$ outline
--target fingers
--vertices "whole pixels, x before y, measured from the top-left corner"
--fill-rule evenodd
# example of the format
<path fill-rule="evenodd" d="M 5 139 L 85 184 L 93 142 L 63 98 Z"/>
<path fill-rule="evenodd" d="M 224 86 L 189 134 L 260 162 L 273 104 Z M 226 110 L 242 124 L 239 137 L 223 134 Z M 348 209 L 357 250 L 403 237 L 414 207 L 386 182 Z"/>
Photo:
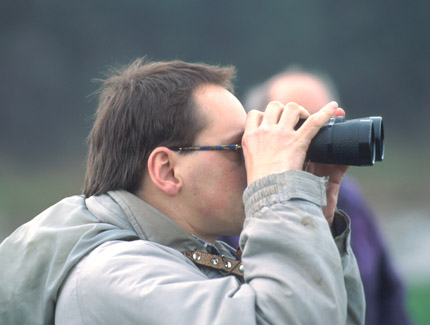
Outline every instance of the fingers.
<path fill-rule="evenodd" d="M 283 113 L 284 109 L 284 105 L 281 103 L 277 101 L 271 101 L 266 108 L 262 122 L 261 121 L 262 126 L 267 126 L 275 124 L 278 124 L 280 118 Z"/>
<path fill-rule="evenodd" d="M 319 122 L 323 124 L 327 123 L 332 116 L 334 115 L 338 108 L 338 106 L 337 102 L 333 101 L 326 105 L 316 113 L 314 115 L 316 123 L 317 122 Z"/>
<path fill-rule="evenodd" d="M 267 107 L 262 121 L 262 125 L 269 125 L 278 124 L 286 128 L 293 129 L 297 123 L 300 118 L 305 119 L 310 115 L 308 111 L 303 107 L 295 103 L 291 102 L 285 105 L 279 102 L 271 102 Z"/>
<path fill-rule="evenodd" d="M 289 129 L 293 129 L 297 124 L 300 118 L 301 119 L 307 119 L 310 115 L 310 113 L 303 107 L 295 103 L 288 103 L 285 107 L 282 115 L 279 122 Z"/>
<path fill-rule="evenodd" d="M 345 116 L 345 111 L 344 113 L 343 109 L 338 110 L 338 104 L 334 101 L 329 103 L 316 113 L 311 115 L 303 124 L 301 128 L 297 131 L 305 135 L 306 133 L 306 137 L 311 139 L 317 134 L 321 127 L 325 124 L 334 116 Z"/>
<path fill-rule="evenodd" d="M 269 103 L 264 113 L 254 110 L 253 110 L 248 113 L 246 127 L 248 129 L 256 128 L 260 126 L 267 127 L 278 124 L 291 129 L 295 127 L 299 119 L 305 119 L 309 117 L 309 112 L 303 107 L 295 103 L 288 103 L 285 107 L 282 103 L 275 101 Z"/>
<path fill-rule="evenodd" d="M 269 103 L 264 113 L 256 110 L 252 110 L 248 113 L 246 121 L 245 129 L 250 130 L 255 129 L 261 126 L 266 127 L 273 125 L 278 124 L 280 117 L 284 110 L 284 106 L 282 103 L 275 101 Z"/>
<path fill-rule="evenodd" d="M 245 130 L 253 130 L 259 127 L 263 118 L 263 114 L 264 115 L 261 111 L 256 110 L 252 110 L 248 112 L 246 119 L 245 126 Z"/>
<path fill-rule="evenodd" d="M 340 116 L 345 117 L 345 113 L 344 109 L 340 108 L 338 108 L 333 116 L 334 117 L 338 117 Z"/>
<path fill-rule="evenodd" d="M 331 117 L 345 116 L 345 112 L 342 108 L 338 108 L 338 104 L 333 101 L 324 106 L 321 110 L 314 114 L 310 115 L 306 109 L 295 103 L 288 103 L 285 107 L 282 103 L 275 101 L 269 103 L 264 113 L 256 110 L 252 110 L 248 113 L 246 123 L 246 130 L 251 130 L 260 127 L 268 127 L 277 124 L 287 129 L 293 129 L 300 119 L 306 119 L 299 131 L 310 139 L 314 137 L 322 126 L 328 122 Z"/>

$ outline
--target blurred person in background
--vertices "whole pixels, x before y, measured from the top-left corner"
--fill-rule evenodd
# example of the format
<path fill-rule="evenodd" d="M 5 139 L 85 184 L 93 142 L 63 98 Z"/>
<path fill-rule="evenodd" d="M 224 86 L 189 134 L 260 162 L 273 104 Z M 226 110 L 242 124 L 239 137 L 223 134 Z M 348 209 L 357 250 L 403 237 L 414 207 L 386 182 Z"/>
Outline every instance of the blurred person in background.
<path fill-rule="evenodd" d="M 89 137 L 89 149 L 84 194 L 65 198 L 19 228 L 0 244 L 0 324 L 263 324 L 363 324 L 365 306 L 363 289 L 356 260 L 349 244 L 349 219 L 345 213 L 335 209 L 341 180 L 348 167 L 310 163 L 307 170 L 303 170 L 307 146 L 317 132 L 332 117 L 345 115 L 335 102 L 327 103 L 313 116 L 296 103 L 271 102 L 263 114 L 260 110 L 247 113 L 233 92 L 234 67 L 223 67 L 177 61 L 149 62 L 140 59 L 122 69 L 117 70 L 103 82 L 95 122 Z M 243 254 L 215 239 L 221 235 L 240 235 Z M 293 129 L 301 117 L 308 120 L 297 130 Z"/>
<path fill-rule="evenodd" d="M 384 324 L 397 325 L 411 324 L 406 307 L 404 286 L 391 260 L 383 239 L 378 228 L 378 224 L 358 182 L 350 176 L 345 176 L 342 181 L 337 208 L 347 212 L 351 219 L 351 245 L 357 258 L 366 297 L 366 325 L 380 325 Z M 330 78 L 318 72 L 312 72 L 292 67 L 273 76 L 261 84 L 254 87 L 247 93 L 244 104 L 246 110 L 255 109 L 264 109 L 268 103 L 275 100 L 283 103 L 295 102 L 308 110 L 311 114 L 317 111 L 326 103 L 332 100 L 340 101 L 336 87 Z M 234 247 L 238 246 L 239 237 L 220 237 L 219 239 L 228 243 Z"/>

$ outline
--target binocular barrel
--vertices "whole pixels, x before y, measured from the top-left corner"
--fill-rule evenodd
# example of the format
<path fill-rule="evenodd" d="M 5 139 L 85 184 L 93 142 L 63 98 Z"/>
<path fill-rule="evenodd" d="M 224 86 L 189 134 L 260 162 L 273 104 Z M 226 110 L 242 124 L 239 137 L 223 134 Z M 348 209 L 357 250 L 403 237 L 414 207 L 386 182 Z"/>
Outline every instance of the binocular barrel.
<path fill-rule="evenodd" d="M 384 157 L 384 131 L 382 117 L 370 117 L 348 120 L 346 120 L 342 117 L 331 118 L 327 124 L 323 126 L 311 142 L 308 150 L 306 159 L 313 162 L 342 165 L 363 166 L 371 166 L 377 161 L 382 161 Z M 300 120 L 299 124 L 303 123 Z"/>

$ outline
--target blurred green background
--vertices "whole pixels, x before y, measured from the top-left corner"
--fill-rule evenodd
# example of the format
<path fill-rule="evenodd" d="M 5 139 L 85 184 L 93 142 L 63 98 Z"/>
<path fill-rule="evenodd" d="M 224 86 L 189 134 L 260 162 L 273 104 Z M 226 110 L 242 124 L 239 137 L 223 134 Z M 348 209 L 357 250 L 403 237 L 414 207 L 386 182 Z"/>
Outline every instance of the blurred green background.
<path fill-rule="evenodd" d="M 430 109 L 430 21 L 428 17 L 430 1 L 334 1 L 250 0 L 246 1 L 162 0 L 156 1 L 134 0 L 43 1 L 1 0 L 0 8 L 0 241 L 18 226 L 63 197 L 80 193 L 83 179 L 87 135 L 91 127 L 97 101 L 91 95 L 97 88 L 92 79 L 103 77 L 109 66 L 128 63 L 144 55 L 153 60 L 179 59 L 217 64 L 234 64 L 238 69 L 236 91 L 239 98 L 252 86 L 291 64 L 298 64 L 305 68 L 322 70 L 332 76 L 341 94 L 340 104 L 346 109 L 349 118 L 377 115 L 384 116 L 386 143 L 385 161 L 372 167 L 351 167 L 351 173 L 359 179 L 376 213 L 387 244 L 396 265 L 407 284 L 409 309 L 417 324 L 430 324 L 430 197 L 428 189 L 430 178 L 426 165 L 430 157 Z"/>

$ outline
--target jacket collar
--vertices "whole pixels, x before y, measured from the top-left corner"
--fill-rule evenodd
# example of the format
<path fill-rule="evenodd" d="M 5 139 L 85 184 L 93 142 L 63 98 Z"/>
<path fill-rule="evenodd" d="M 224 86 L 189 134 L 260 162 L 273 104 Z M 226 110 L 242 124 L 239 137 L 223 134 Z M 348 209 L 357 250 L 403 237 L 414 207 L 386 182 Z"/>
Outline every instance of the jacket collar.
<path fill-rule="evenodd" d="M 200 251 L 230 256 L 235 253 L 229 248 L 217 241 L 214 245 L 206 242 L 187 232 L 168 217 L 143 200 L 131 193 L 123 190 L 118 191 L 111 191 L 107 193 L 121 208 L 134 230 L 141 239 L 152 241 L 175 249 L 179 251 Z"/>

